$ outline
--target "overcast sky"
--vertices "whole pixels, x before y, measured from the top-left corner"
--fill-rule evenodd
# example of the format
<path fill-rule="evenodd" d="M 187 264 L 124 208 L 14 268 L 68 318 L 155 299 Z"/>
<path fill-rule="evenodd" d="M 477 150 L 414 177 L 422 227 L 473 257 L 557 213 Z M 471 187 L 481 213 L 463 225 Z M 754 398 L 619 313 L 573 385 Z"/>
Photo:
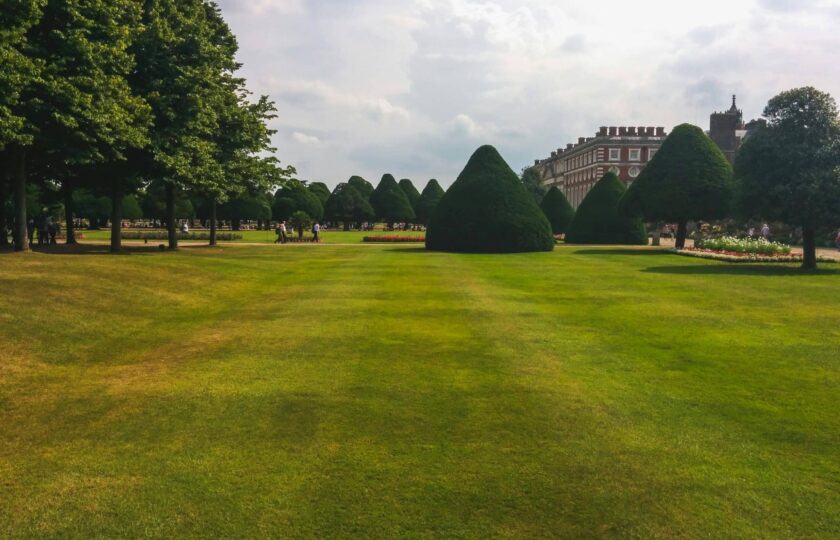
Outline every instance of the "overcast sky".
<path fill-rule="evenodd" d="M 283 163 L 296 166 L 300 179 L 326 182 L 331 187 L 357 173 L 376 184 L 383 173 L 410 178 L 421 188 L 433 176 L 447 187 L 457 176 L 475 147 L 493 143 L 516 171 L 580 136 L 592 136 L 600 125 L 667 126 L 689 121 L 706 129 L 711 111 L 728 108 L 734 92 L 747 119 L 759 116 L 768 99 L 783 89 L 811 84 L 839 98 L 840 0 L 706 0 L 700 3 L 669 0 L 520 0 L 219 0 L 223 13 L 239 40 L 243 74 L 254 92 L 268 95 L 278 104 L 279 116 L 275 121 L 277 154 Z"/>

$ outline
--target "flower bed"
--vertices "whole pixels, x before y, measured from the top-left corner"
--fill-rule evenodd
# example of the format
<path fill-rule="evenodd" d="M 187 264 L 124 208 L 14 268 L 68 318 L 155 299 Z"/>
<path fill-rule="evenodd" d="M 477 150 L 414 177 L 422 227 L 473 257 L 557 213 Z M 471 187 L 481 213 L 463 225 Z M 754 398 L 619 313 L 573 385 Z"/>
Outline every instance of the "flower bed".
<path fill-rule="evenodd" d="M 803 260 L 803 254 L 790 252 L 784 254 L 767 255 L 756 253 L 749 253 L 730 251 L 725 251 L 700 248 L 685 248 L 680 250 L 670 250 L 675 253 L 681 255 L 717 260 L 728 262 L 743 263 L 801 263 Z M 817 256 L 817 261 L 824 263 L 833 263 L 837 262 L 835 259 Z"/>
<path fill-rule="evenodd" d="M 694 244 L 696 248 L 718 252 L 741 254 L 753 254 L 770 256 L 791 255 L 791 250 L 790 246 L 783 244 L 769 241 L 763 238 L 739 238 L 731 236 L 722 236 L 722 237 L 699 240 Z"/>
<path fill-rule="evenodd" d="M 401 243 L 421 243 L 425 242 L 425 236 L 363 236 L 363 242 L 382 243 L 392 243 L 396 242 Z"/>

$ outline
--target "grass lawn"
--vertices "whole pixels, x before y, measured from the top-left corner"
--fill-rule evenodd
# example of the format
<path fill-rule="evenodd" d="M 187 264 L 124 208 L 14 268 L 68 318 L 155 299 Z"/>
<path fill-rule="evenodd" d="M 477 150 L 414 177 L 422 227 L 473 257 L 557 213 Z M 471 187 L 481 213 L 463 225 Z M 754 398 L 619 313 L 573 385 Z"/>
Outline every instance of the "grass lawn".
<path fill-rule="evenodd" d="M 364 236 L 426 236 L 424 231 L 388 231 L 379 229 L 374 231 L 357 231 L 325 230 L 320 233 L 321 243 L 330 244 L 361 243 Z M 276 239 L 275 231 L 258 231 L 254 230 L 232 231 L 226 230 L 219 232 L 239 234 L 243 237 L 239 240 L 231 241 L 238 243 L 261 243 L 272 244 Z M 86 241 L 95 241 L 99 242 L 110 241 L 110 230 L 103 229 L 95 231 L 79 230 Z M 123 240 L 127 243 L 141 243 L 143 241 Z M 156 243 L 165 242 L 165 240 L 150 240 Z M 308 230 L 305 235 L 307 238 L 312 237 Z M 290 236 L 296 237 L 296 233 L 289 231 Z M 126 229 L 132 231 L 143 231 L 143 229 Z M 208 232 L 202 230 L 196 232 Z"/>
<path fill-rule="evenodd" d="M 176 253 L 137 251 L 128 256 L 0 253 L 0 536 L 151 537 L 571 537 L 838 538 L 840 523 L 840 268 L 802 275 L 796 268 L 725 264 L 639 250 L 561 248 L 552 253 L 495 256 L 428 253 L 413 246 L 331 246 L 291 248 L 229 245 L 221 248 L 188 248 Z"/>

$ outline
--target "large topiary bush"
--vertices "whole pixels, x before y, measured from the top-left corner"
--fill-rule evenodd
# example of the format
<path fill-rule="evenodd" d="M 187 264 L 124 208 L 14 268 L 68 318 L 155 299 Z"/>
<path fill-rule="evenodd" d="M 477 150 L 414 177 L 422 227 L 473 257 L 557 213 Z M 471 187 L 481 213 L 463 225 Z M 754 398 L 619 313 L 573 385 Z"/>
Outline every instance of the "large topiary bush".
<path fill-rule="evenodd" d="M 556 186 L 552 186 L 543 198 L 541 204 L 541 208 L 552 226 L 552 230 L 554 234 L 560 234 L 565 233 L 575 214 L 574 210 L 563 193 Z"/>
<path fill-rule="evenodd" d="M 434 250 L 462 252 L 509 252 L 552 251 L 554 244 L 550 224 L 521 181 L 492 146 L 481 146 L 472 156 L 462 172 L 440 201 L 429 222 L 426 237 L 426 248 Z"/>
<path fill-rule="evenodd" d="M 411 180 L 406 178 L 407 179 L 401 179 L 398 184 L 405 194 L 409 201 L 416 215 L 416 205 L 421 195 L 413 184 Z"/>
<path fill-rule="evenodd" d="M 578 244 L 614 244 L 647 245 L 647 234 L 644 224 L 640 218 L 627 216 L 619 210 L 619 202 L 626 191 L 625 186 L 614 173 L 607 173 L 591 189 L 578 208 L 572 221 L 567 229 L 565 238 L 567 243 Z"/>

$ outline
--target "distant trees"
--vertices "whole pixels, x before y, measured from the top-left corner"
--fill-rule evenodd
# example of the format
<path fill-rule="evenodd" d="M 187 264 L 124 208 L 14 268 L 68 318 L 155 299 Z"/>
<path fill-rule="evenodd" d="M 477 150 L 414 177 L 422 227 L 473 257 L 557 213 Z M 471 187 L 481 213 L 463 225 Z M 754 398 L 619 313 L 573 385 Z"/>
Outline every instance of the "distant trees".
<path fill-rule="evenodd" d="M 567 199 L 560 189 L 553 185 L 548 191 L 541 202 L 540 206 L 543 212 L 551 224 L 552 231 L 555 235 L 565 233 L 574 216 L 575 212 Z"/>
<path fill-rule="evenodd" d="M 426 235 L 426 247 L 432 250 L 460 252 L 520 252 L 553 250 L 554 242 L 549 222 L 521 181 L 492 146 L 481 146 L 472 156 L 462 172 L 440 201 L 429 222 Z"/>
<path fill-rule="evenodd" d="M 261 193 L 253 194 L 249 193 L 245 193 L 229 200 L 221 206 L 221 214 L 223 218 L 231 221 L 231 228 L 236 231 L 240 230 L 242 220 L 269 221 L 272 217 L 272 211 L 268 198 Z"/>
<path fill-rule="evenodd" d="M 427 184 L 420 196 L 415 208 L 416 218 L 418 224 L 427 225 L 433 213 L 445 192 L 438 183 L 436 179 L 431 179 Z"/>
<path fill-rule="evenodd" d="M 312 182 L 308 184 L 308 188 L 311 192 L 317 196 L 322 205 L 324 205 L 328 199 L 331 193 L 327 185 L 322 182 Z"/>
<path fill-rule="evenodd" d="M 678 226 L 676 244 L 677 249 L 684 247 L 688 222 L 698 220 L 713 220 L 728 216 L 733 193 L 732 168 L 724 155 L 715 143 L 698 127 L 683 123 L 670 133 L 653 158 L 630 187 L 621 202 L 622 210 L 630 215 L 641 215 L 649 222 L 657 221 L 676 222 Z"/>
<path fill-rule="evenodd" d="M 568 244 L 612 244 L 647 245 L 647 235 L 645 227 L 640 218 L 628 216 L 619 210 L 619 202 L 626 191 L 625 186 L 614 173 L 610 172 L 602 177 L 588 193 L 579 206 L 566 232 L 565 239 Z"/>
<path fill-rule="evenodd" d="M 375 212 L 377 218 L 391 226 L 395 223 L 410 222 L 415 218 L 415 214 L 407 197 L 392 175 L 384 174 L 379 184 L 370 196 L 370 202 Z"/>
<path fill-rule="evenodd" d="M 347 183 L 354 188 L 368 201 L 374 190 L 373 185 L 363 178 L 359 176 L 351 176 Z"/>
<path fill-rule="evenodd" d="M 524 169 L 521 179 L 527 190 L 531 195 L 536 203 L 540 205 L 548 190 L 544 184 L 542 176 L 538 169 L 535 167 L 531 167 Z"/>
<path fill-rule="evenodd" d="M 343 227 L 346 232 L 350 229 L 350 223 L 359 223 L 373 219 L 375 212 L 370 204 L 355 187 L 348 182 L 339 184 L 331 194 L 325 205 L 325 216 L 327 220 L 343 223 Z"/>
<path fill-rule="evenodd" d="M 405 178 L 400 180 L 398 184 L 405 194 L 412 208 L 416 213 L 416 206 L 418 201 L 420 197 L 420 194 L 410 179 Z"/>
<path fill-rule="evenodd" d="M 736 157 L 735 164 L 739 209 L 748 216 L 781 221 L 802 227 L 803 239 L 803 269 L 816 269 L 816 231 L 821 227 L 836 227 L 840 220 L 840 124 L 836 102 L 830 95 L 811 87 L 804 87 L 783 92 L 770 100 L 764 110 L 764 115 L 768 120 L 768 127 L 759 130 L 745 140 Z"/>
<path fill-rule="evenodd" d="M 279 220 L 289 220 L 292 214 L 299 211 L 305 212 L 311 218 L 319 222 L 324 217 L 324 208 L 318 196 L 303 183 L 297 180 L 291 180 L 282 188 L 275 193 L 272 209 L 274 219 Z"/>

